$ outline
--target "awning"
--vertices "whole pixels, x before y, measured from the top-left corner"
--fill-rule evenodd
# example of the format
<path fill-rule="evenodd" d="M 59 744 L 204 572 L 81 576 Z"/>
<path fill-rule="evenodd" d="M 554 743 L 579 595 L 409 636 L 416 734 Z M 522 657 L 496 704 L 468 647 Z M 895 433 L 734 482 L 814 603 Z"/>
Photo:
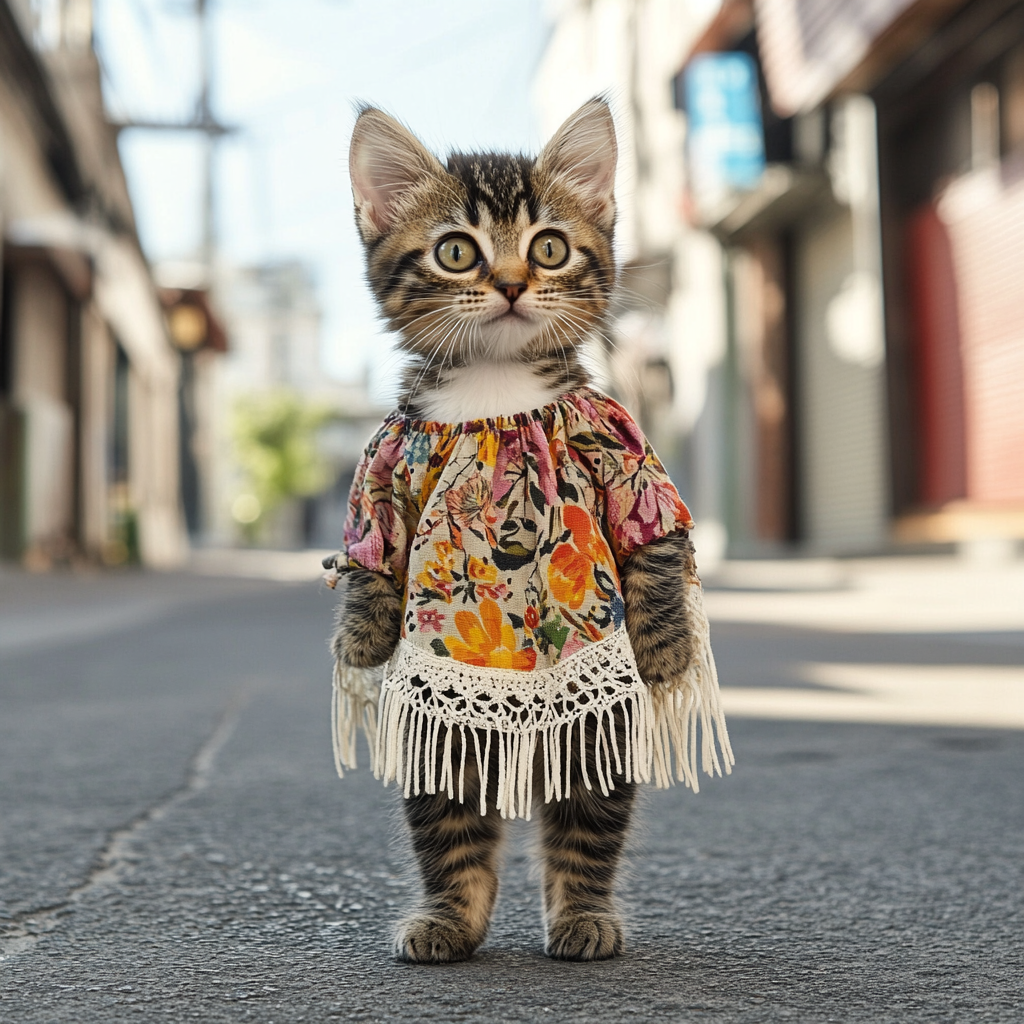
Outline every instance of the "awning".
<path fill-rule="evenodd" d="M 967 0 L 754 0 L 760 53 L 773 109 L 783 118 L 811 110 L 837 93 L 868 90 L 889 70 L 922 42 L 923 38 Z"/>

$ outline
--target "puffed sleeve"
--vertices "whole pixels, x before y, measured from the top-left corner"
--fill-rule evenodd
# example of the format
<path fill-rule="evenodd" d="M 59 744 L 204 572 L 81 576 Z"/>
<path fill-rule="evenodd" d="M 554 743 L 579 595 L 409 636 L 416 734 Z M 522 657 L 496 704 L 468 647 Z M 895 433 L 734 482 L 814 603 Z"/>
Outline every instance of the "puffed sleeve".
<path fill-rule="evenodd" d="M 603 508 L 606 533 L 619 566 L 637 549 L 657 539 L 693 527 L 692 517 L 658 457 L 635 421 L 621 405 L 606 396 L 591 393 L 579 409 L 586 424 L 586 457 L 603 487 Z"/>
<path fill-rule="evenodd" d="M 396 500 L 400 502 L 404 439 L 401 422 L 388 420 L 384 423 L 367 445 L 356 469 L 350 493 L 343 537 L 345 564 L 348 569 L 360 568 L 403 579 L 407 559 L 405 523 L 402 516 L 396 514 Z M 400 482 L 396 488 L 396 475 Z"/>

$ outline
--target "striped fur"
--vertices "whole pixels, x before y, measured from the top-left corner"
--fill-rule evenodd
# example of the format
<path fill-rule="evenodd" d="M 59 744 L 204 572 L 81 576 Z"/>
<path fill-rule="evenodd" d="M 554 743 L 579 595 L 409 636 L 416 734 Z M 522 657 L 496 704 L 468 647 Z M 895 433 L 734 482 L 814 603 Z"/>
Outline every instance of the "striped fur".
<path fill-rule="evenodd" d="M 693 545 L 686 530 L 682 530 L 637 549 L 625 563 L 621 575 L 627 629 L 641 676 L 650 685 L 681 675 L 685 671 L 700 641 L 693 629 L 694 618 L 689 609 L 690 595 L 701 585 L 696 570 Z"/>
<path fill-rule="evenodd" d="M 457 421 L 521 412 L 524 400 L 538 406 L 589 382 L 577 352 L 586 341 L 603 333 L 616 274 L 613 252 L 615 135 L 607 104 L 595 99 L 571 116 L 536 159 L 518 155 L 453 153 L 444 165 L 401 125 L 375 108 L 363 109 L 353 132 L 350 161 L 357 225 L 365 246 L 368 278 L 387 326 L 398 334 L 406 359 L 399 405 L 409 416 Z M 466 763 L 464 803 L 439 795 L 413 795 L 403 803 L 424 891 L 418 908 L 398 926 L 394 949 L 400 959 L 421 964 L 468 959 L 485 939 L 497 892 L 498 855 L 504 822 L 497 814 L 479 815 L 479 779 L 472 757 Z M 542 807 L 540 829 L 547 953 L 566 960 L 603 960 L 623 950 L 623 927 L 613 904 L 613 888 L 629 825 L 636 789 L 619 778 L 607 798 L 584 785 L 577 745 L 570 771 L 571 795 Z M 384 662 L 398 640 L 398 598 L 388 579 L 358 572 L 349 574 L 334 649 L 345 664 L 367 666 Z M 648 576 L 661 562 L 634 572 L 634 593 L 651 614 L 632 611 L 655 665 L 670 656 L 668 639 L 655 627 Z M 439 241 L 453 233 L 469 236 L 480 257 L 466 272 L 445 271 L 434 255 Z M 570 247 L 565 265 L 548 270 L 530 258 L 530 243 L 544 230 L 558 231 Z"/>
<path fill-rule="evenodd" d="M 448 799 L 445 793 L 412 796 L 404 801 L 405 814 L 422 881 L 423 895 L 418 909 L 399 924 L 395 939 L 395 954 L 401 961 L 431 963 L 467 960 L 486 936 L 498 889 L 498 852 L 505 822 L 498 814 L 480 816 L 480 779 L 474 759 L 469 756 L 465 764 L 464 803 Z M 456 759 L 461 760 L 460 736 L 453 735 Z M 496 752 L 492 752 L 491 779 L 497 775 Z"/>
<path fill-rule="evenodd" d="M 522 155 L 452 153 L 444 167 L 410 132 L 376 108 L 363 109 L 354 129 L 350 159 L 357 223 L 366 250 L 368 279 L 388 326 L 398 334 L 407 358 L 399 404 L 415 417 L 423 414 L 424 396 L 452 385 L 463 368 L 476 363 L 518 363 L 539 378 L 551 399 L 587 380 L 575 351 L 603 328 L 616 276 L 613 252 L 615 135 L 607 104 L 594 99 L 563 126 L 536 160 Z M 469 236 L 481 256 L 475 268 L 459 273 L 444 270 L 435 257 L 436 244 L 453 232 Z M 552 270 L 539 266 L 529 255 L 531 241 L 546 228 L 562 233 L 571 250 L 565 265 Z M 506 295 L 509 283 L 523 288 L 514 301 Z M 468 404 L 461 419 L 475 418 Z"/>
<path fill-rule="evenodd" d="M 542 805 L 540 846 L 543 868 L 543 902 L 546 933 L 545 952 L 554 959 L 584 961 L 608 959 L 623 952 L 624 938 L 623 926 L 614 902 L 614 883 L 628 833 L 637 787 L 619 777 L 607 797 L 585 785 L 577 748 L 570 769 L 570 793 L 565 799 Z M 588 778 L 595 778 L 594 723 L 591 718 L 587 728 Z M 624 720 L 620 714 L 616 723 L 620 742 L 624 741 Z"/>
<path fill-rule="evenodd" d="M 383 665 L 391 655 L 400 638 L 402 607 L 401 600 L 393 580 L 388 577 L 362 569 L 357 569 L 344 574 L 343 597 L 338 606 L 335 629 L 331 643 L 332 652 L 339 661 L 352 667 L 367 668 Z"/>
<path fill-rule="evenodd" d="M 506 821 L 496 814 L 480 816 L 480 778 L 472 756 L 466 762 L 464 802 L 449 800 L 444 793 L 413 795 L 404 801 L 405 814 L 424 890 L 418 909 L 398 925 L 394 950 L 399 959 L 417 963 L 458 961 L 469 958 L 485 939 L 498 890 L 498 856 Z M 585 784 L 578 743 L 572 753 L 569 796 L 541 806 L 540 853 L 543 869 L 542 890 L 547 954 L 556 959 L 583 961 L 607 959 L 622 953 L 625 932 L 614 902 L 614 883 L 627 837 L 637 787 L 613 775 L 615 788 L 606 796 Z M 597 778 L 594 737 L 595 721 L 587 722 L 587 778 Z M 492 749 L 489 778 L 497 778 L 497 753 Z M 624 745 L 626 723 L 621 713 L 615 724 Z M 453 734 L 454 759 L 461 762 L 459 734 Z"/>

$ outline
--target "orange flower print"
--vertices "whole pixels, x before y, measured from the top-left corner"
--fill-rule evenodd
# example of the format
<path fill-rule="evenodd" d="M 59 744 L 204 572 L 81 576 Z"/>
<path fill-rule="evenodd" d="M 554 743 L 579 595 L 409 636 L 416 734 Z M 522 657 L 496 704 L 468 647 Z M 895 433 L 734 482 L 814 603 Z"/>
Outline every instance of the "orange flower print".
<path fill-rule="evenodd" d="M 572 543 L 564 543 L 555 548 L 548 567 L 548 581 L 555 600 L 576 611 L 581 607 L 588 589 L 595 589 L 594 565 L 608 563 L 605 545 L 596 531 L 590 514 L 578 506 L 568 505 L 562 509 L 562 524 L 570 531 Z"/>
<path fill-rule="evenodd" d="M 560 544 L 555 549 L 551 556 L 548 568 L 548 582 L 554 599 L 574 610 L 580 609 L 588 587 L 593 579 L 594 560 L 588 554 L 576 550 L 569 544 Z"/>
<path fill-rule="evenodd" d="M 454 583 L 454 562 L 452 545 L 446 541 L 434 543 L 435 559 L 426 561 L 422 571 L 416 576 L 416 582 L 423 588 L 441 594 L 446 602 L 450 602 Z"/>
<path fill-rule="evenodd" d="M 508 588 L 504 583 L 499 583 L 497 567 L 475 556 L 470 556 L 467 569 L 467 576 L 475 583 L 476 593 L 480 596 L 500 600 L 506 596 Z"/>
<path fill-rule="evenodd" d="M 452 657 L 458 661 L 480 667 L 509 668 L 521 670 L 533 670 L 536 663 L 536 653 L 535 649 L 516 650 L 516 635 L 511 625 L 503 622 L 501 608 L 492 600 L 486 599 L 481 602 L 479 616 L 465 609 L 455 613 L 455 624 L 462 638 L 446 637 L 444 641 Z"/>
<path fill-rule="evenodd" d="M 467 571 L 470 579 L 477 583 L 488 584 L 494 584 L 497 580 L 497 569 L 494 565 L 490 564 L 475 556 L 470 556 Z"/>
<path fill-rule="evenodd" d="M 562 510 L 562 519 L 564 526 L 570 530 L 573 541 L 578 550 L 587 554 L 595 561 L 603 561 L 603 545 L 593 529 L 593 521 L 589 513 L 577 506 L 567 504 Z"/>
<path fill-rule="evenodd" d="M 525 611 L 524 616 L 525 625 L 531 629 L 536 629 L 539 625 L 539 615 L 537 609 L 533 606 L 528 606 Z"/>
<path fill-rule="evenodd" d="M 486 466 L 495 466 L 498 450 L 498 436 L 496 432 L 490 431 L 481 431 L 479 437 L 477 456 L 477 461 Z"/>

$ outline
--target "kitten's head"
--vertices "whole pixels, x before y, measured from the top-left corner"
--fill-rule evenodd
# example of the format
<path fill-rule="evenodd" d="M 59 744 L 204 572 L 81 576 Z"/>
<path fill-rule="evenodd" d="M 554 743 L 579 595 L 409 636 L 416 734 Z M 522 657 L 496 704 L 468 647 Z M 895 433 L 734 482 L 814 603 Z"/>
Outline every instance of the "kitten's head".
<path fill-rule="evenodd" d="M 366 248 L 369 281 L 389 326 L 400 334 L 403 347 L 436 365 L 464 365 L 481 360 L 529 360 L 573 350 L 600 324 L 607 310 L 615 275 L 612 245 L 615 212 L 613 189 L 617 151 L 613 122 L 606 102 L 595 98 L 566 121 L 536 159 L 517 155 L 452 153 L 445 168 L 406 128 L 376 108 L 361 111 L 351 142 L 350 165 L 358 228 Z"/>

